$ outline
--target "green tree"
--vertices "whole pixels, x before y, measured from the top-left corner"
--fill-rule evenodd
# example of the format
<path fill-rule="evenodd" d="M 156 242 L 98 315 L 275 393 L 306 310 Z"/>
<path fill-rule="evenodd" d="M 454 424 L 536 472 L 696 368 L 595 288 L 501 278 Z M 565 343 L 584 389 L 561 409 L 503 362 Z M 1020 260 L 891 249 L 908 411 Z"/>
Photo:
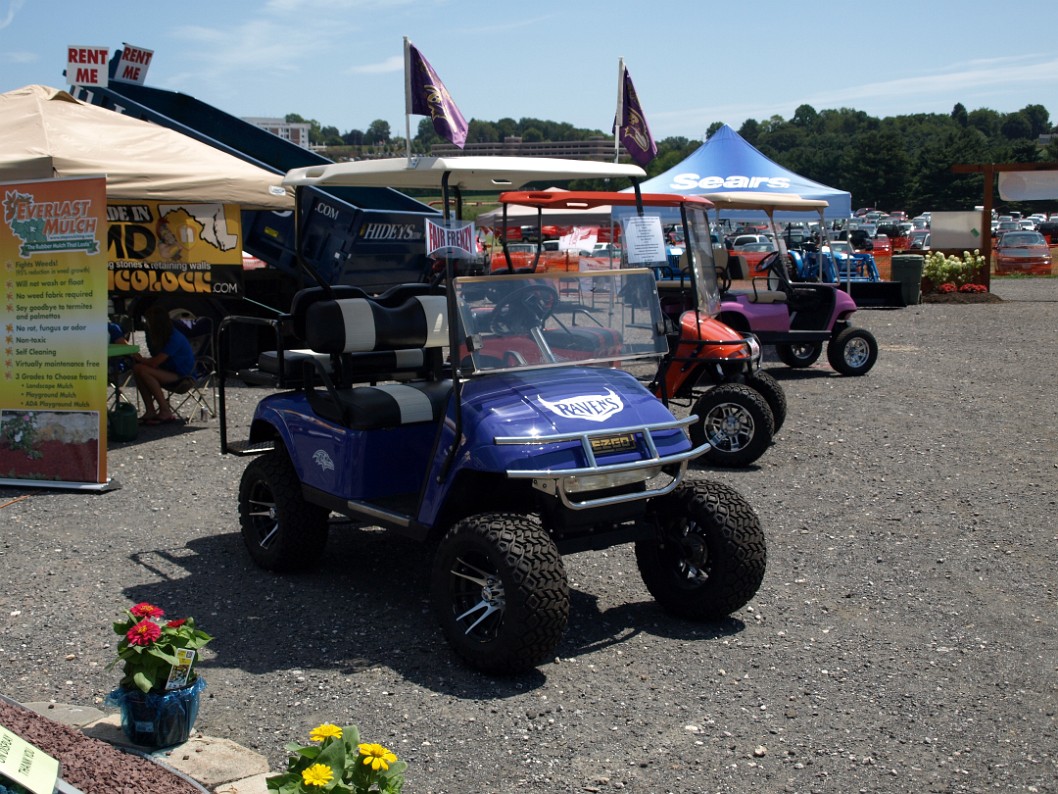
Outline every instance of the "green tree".
<path fill-rule="evenodd" d="M 365 134 L 364 144 L 375 145 L 388 143 L 391 136 L 390 124 L 386 121 L 381 119 L 375 119 L 369 126 Z"/>
<path fill-rule="evenodd" d="M 443 140 L 436 132 L 433 126 L 432 120 L 428 117 L 421 117 L 418 123 L 417 130 L 414 140 L 421 145 L 428 151 L 430 146 L 434 144 L 443 142 Z"/>
<path fill-rule="evenodd" d="M 738 130 L 740 136 L 752 145 L 756 145 L 761 131 L 760 124 L 755 120 L 751 119 L 747 119 Z"/>
<path fill-rule="evenodd" d="M 1003 136 L 1008 140 L 1013 141 L 1021 139 L 1034 139 L 1031 122 L 1021 111 L 1004 115 L 1000 126 L 1000 130 Z"/>
<path fill-rule="evenodd" d="M 1031 137 L 1035 138 L 1041 135 L 1048 134 L 1051 130 L 1051 126 L 1049 114 L 1046 108 L 1038 104 L 1032 104 L 1024 107 L 1020 112 L 1029 122 L 1031 129 Z"/>
<path fill-rule="evenodd" d="M 343 139 L 337 127 L 330 126 L 320 128 L 320 144 L 327 146 L 335 146 L 344 144 Z"/>
<path fill-rule="evenodd" d="M 792 123 L 808 131 L 814 131 L 819 121 L 819 115 L 813 107 L 807 104 L 801 104 L 795 111 Z"/>
<path fill-rule="evenodd" d="M 951 118 L 960 126 L 965 128 L 968 124 L 968 113 L 965 107 L 962 103 L 956 103 L 951 113 Z"/>
<path fill-rule="evenodd" d="M 1001 121 L 1000 116 L 997 112 L 990 109 L 983 108 L 972 111 L 968 114 L 968 123 L 989 138 L 996 137 L 999 133 L 999 129 Z"/>

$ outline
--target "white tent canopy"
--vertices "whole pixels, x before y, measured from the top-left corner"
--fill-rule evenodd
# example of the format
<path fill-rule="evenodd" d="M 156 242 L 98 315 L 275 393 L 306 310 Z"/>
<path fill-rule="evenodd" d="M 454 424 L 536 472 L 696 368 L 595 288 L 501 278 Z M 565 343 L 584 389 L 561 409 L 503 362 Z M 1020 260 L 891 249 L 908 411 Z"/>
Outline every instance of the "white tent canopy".
<path fill-rule="evenodd" d="M 152 200 L 236 204 L 243 209 L 293 209 L 292 193 L 281 186 L 281 177 L 180 133 L 76 100 L 63 90 L 33 85 L 0 94 L 0 181 L 106 175 L 108 200 Z"/>
<path fill-rule="evenodd" d="M 319 165 L 292 169 L 282 183 L 289 186 L 309 185 L 320 186 L 385 186 L 399 189 L 440 187 L 445 176 L 449 187 L 465 190 L 492 191 L 514 190 L 529 182 L 542 181 L 601 178 L 644 178 L 645 172 L 637 165 L 532 157 L 479 156 L 433 157 L 393 158 Z"/>

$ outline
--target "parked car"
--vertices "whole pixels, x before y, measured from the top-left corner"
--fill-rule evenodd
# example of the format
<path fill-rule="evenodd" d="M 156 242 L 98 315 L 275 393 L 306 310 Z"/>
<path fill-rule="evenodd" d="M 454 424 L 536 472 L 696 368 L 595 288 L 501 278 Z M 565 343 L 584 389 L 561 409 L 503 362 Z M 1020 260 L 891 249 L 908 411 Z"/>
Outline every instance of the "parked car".
<path fill-rule="evenodd" d="M 909 237 L 912 227 L 910 222 L 890 222 L 879 226 L 878 233 L 887 237 L 891 246 L 891 250 L 902 250 L 907 248 L 909 244 Z M 875 248 L 879 248 L 876 243 Z"/>
<path fill-rule="evenodd" d="M 1011 220 L 1000 220 L 993 232 L 997 247 L 999 242 L 1006 233 L 1012 231 L 1022 231 L 1020 224 L 1020 222 Z"/>
<path fill-rule="evenodd" d="M 995 271 L 997 275 L 1013 274 L 1050 275 L 1052 270 L 1052 261 L 1049 247 L 1043 235 L 1035 231 L 1011 231 L 1004 234 L 996 250 L 995 261 Z"/>
<path fill-rule="evenodd" d="M 874 255 L 890 255 L 892 252 L 892 244 L 889 237 L 887 235 L 879 233 L 874 236 L 872 240 L 873 250 Z"/>
<path fill-rule="evenodd" d="M 929 250 L 930 246 L 930 231 L 927 227 L 926 229 L 916 229 L 911 232 L 908 246 L 909 250 Z"/>
<path fill-rule="evenodd" d="M 769 253 L 776 250 L 775 244 L 770 241 L 762 242 L 749 243 L 737 246 L 731 250 L 731 254 L 740 256 L 744 259 L 748 269 L 747 274 L 752 272 L 756 265 Z"/>
<path fill-rule="evenodd" d="M 1042 235 L 1052 244 L 1058 244 L 1058 216 L 1055 216 L 1053 219 L 1040 224 L 1037 230 Z"/>
<path fill-rule="evenodd" d="M 874 233 L 869 230 L 861 228 L 854 228 L 847 230 L 842 230 L 836 235 L 836 239 L 849 241 L 855 249 L 860 250 L 872 251 L 874 247 L 873 242 Z"/>
<path fill-rule="evenodd" d="M 752 234 L 739 234 L 729 239 L 727 248 L 732 249 L 736 249 L 745 245 L 757 243 L 771 243 L 771 239 L 767 236 L 763 234 L 754 233 Z"/>

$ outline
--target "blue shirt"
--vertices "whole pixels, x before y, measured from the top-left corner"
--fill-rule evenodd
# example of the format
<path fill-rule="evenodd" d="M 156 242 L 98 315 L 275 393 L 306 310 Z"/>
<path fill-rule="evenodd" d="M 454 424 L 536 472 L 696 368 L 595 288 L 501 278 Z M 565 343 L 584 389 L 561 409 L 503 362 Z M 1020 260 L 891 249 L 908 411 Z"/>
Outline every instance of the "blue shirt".
<path fill-rule="evenodd" d="M 189 341 L 179 330 L 174 329 L 168 342 L 161 352 L 167 353 L 168 357 L 160 366 L 182 377 L 189 376 L 194 370 L 195 362 L 194 354 Z"/>

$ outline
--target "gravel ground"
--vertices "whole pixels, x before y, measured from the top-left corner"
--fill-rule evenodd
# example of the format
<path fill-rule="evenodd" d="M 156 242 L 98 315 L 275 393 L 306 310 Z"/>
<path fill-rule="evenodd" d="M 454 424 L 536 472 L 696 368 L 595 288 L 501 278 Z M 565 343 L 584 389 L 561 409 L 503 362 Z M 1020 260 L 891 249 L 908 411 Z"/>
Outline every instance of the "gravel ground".
<path fill-rule="evenodd" d="M 768 362 L 787 392 L 790 418 L 759 466 L 743 471 L 695 470 L 692 476 L 720 480 L 740 490 L 758 510 L 770 544 L 767 576 L 752 604 L 720 625 L 695 625 L 669 617 L 654 605 L 641 582 L 629 546 L 567 557 L 572 596 L 570 625 L 555 661 L 526 676 L 492 680 L 463 668 L 450 653 L 428 609 L 421 547 L 381 531 L 334 531 L 322 569 L 310 575 L 276 577 L 253 567 L 237 533 L 236 490 L 245 459 L 220 456 L 216 423 L 144 429 L 136 442 L 111 445 L 109 465 L 122 488 L 103 495 L 0 488 L 0 692 L 20 702 L 45 700 L 96 706 L 113 686 L 111 622 L 125 605 L 146 600 L 195 619 L 216 638 L 202 666 L 209 685 L 196 728 L 260 751 L 279 770 L 289 741 L 303 741 L 318 722 L 357 723 L 365 740 L 383 743 L 409 762 L 408 792 L 909 792 L 1058 791 L 1058 607 L 1054 572 L 1058 566 L 1058 462 L 1055 363 L 1058 358 L 1058 278 L 995 282 L 1002 304 L 925 305 L 894 311 L 861 311 L 856 318 L 880 339 L 880 361 L 866 378 L 837 377 L 823 362 L 798 373 Z M 262 392 L 240 387 L 231 393 L 234 413 L 245 417 Z"/>

